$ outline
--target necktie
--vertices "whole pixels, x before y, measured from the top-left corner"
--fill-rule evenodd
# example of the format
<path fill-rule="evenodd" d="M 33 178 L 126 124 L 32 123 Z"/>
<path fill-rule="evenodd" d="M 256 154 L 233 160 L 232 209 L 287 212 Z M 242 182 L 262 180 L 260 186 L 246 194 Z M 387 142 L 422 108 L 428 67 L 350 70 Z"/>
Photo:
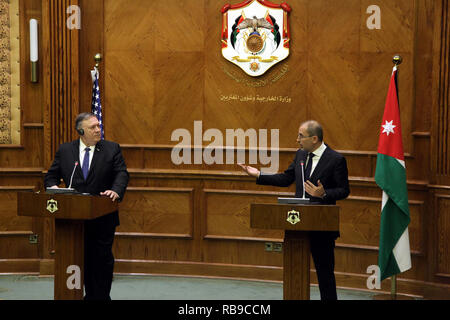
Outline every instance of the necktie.
<path fill-rule="evenodd" d="M 86 181 L 89 171 L 89 156 L 90 148 L 86 147 L 88 148 L 85 148 L 85 153 L 82 165 L 82 170 L 84 178 Z"/>
<path fill-rule="evenodd" d="M 314 154 L 309 152 L 307 162 L 305 170 L 305 181 L 308 180 L 311 174 L 312 164 L 312 160 L 314 156 Z"/>

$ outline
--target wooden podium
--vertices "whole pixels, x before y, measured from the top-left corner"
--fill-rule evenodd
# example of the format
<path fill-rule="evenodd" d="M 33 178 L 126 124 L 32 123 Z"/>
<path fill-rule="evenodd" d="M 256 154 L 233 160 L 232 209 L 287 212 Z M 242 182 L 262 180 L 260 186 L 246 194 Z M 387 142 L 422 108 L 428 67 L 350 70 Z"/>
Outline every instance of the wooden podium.
<path fill-rule="evenodd" d="M 118 202 L 113 202 L 108 197 L 68 194 L 47 194 L 43 193 L 39 194 L 30 192 L 18 192 L 18 215 L 36 217 L 55 218 L 55 262 L 54 295 L 54 300 L 79 300 L 83 298 L 83 293 L 84 275 L 83 271 L 84 265 L 84 220 L 88 220 L 97 218 L 118 210 Z"/>
<path fill-rule="evenodd" d="M 253 228 L 268 229 L 280 229 L 285 231 L 283 249 L 283 296 L 284 300 L 310 300 L 310 248 L 308 231 L 339 231 L 339 207 L 335 205 L 306 205 L 284 204 L 251 204 L 250 226 Z"/>

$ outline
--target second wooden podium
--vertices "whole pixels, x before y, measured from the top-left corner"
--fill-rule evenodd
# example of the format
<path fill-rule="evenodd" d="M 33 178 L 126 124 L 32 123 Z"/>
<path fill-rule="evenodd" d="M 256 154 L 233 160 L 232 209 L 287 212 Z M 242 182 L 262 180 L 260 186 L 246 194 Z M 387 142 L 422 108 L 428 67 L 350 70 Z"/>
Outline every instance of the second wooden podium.
<path fill-rule="evenodd" d="M 83 298 L 84 242 L 84 220 L 90 220 L 100 217 L 118 210 L 118 202 L 112 202 L 110 198 L 106 197 L 68 194 L 52 194 L 25 192 L 18 192 L 18 215 L 36 217 L 55 218 L 55 263 L 54 296 L 54 300 L 78 300 Z"/>
<path fill-rule="evenodd" d="M 335 205 L 306 205 L 284 204 L 251 204 L 250 226 L 253 228 L 268 229 L 275 229 L 284 230 L 283 259 L 283 298 L 286 300 L 310 300 L 310 248 L 308 231 L 339 231 L 339 207 Z"/>

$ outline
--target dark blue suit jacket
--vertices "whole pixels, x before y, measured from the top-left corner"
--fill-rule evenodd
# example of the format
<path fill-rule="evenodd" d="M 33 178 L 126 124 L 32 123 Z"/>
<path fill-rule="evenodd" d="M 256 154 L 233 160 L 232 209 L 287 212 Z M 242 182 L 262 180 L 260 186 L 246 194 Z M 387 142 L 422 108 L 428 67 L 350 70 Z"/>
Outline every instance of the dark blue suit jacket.
<path fill-rule="evenodd" d="M 62 144 L 57 151 L 53 162 L 44 179 L 44 184 L 46 188 L 54 185 L 59 185 L 62 178 L 67 188 L 70 183 L 70 179 L 75 163 L 78 162 L 73 178 L 72 187 L 79 192 L 94 195 L 98 195 L 106 190 L 114 190 L 120 197 L 119 202 L 123 199 L 128 182 L 129 176 L 127 169 L 119 144 L 110 141 L 104 140 L 99 141 L 95 146 L 94 155 L 90 167 L 88 176 L 86 180 L 84 179 L 81 168 L 81 162 L 79 158 L 79 139 L 71 142 Z M 101 218 L 99 218 L 114 226 L 119 225 L 118 211 Z"/>
<path fill-rule="evenodd" d="M 305 192 L 305 197 L 310 198 L 312 202 L 317 202 L 322 204 L 335 205 L 337 200 L 345 199 L 350 193 L 347 164 L 345 158 L 340 154 L 327 146 L 312 174 L 310 178 L 305 180 L 310 180 L 313 184 L 317 185 L 317 181 L 320 180 L 326 192 L 326 197 L 322 198 L 313 197 Z M 306 160 L 308 152 L 300 149 L 299 148 L 293 161 L 288 168 L 282 173 L 270 175 L 261 174 L 257 180 L 257 184 L 264 185 L 270 185 L 282 187 L 287 187 L 296 181 L 296 197 L 302 197 L 303 193 L 301 162 L 302 160 L 306 165 Z M 339 237 L 339 232 L 323 232 L 335 238 Z"/>

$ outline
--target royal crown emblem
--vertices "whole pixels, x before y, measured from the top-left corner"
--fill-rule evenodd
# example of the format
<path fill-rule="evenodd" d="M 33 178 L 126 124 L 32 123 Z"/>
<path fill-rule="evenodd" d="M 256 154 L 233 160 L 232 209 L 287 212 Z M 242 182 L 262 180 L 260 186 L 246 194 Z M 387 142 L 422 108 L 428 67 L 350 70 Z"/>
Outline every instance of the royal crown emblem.
<path fill-rule="evenodd" d="M 287 217 L 287 221 L 294 225 L 299 222 L 300 222 L 300 213 L 298 211 L 292 210 L 288 212 Z"/>
<path fill-rule="evenodd" d="M 55 212 L 58 210 L 58 204 L 56 200 L 52 199 L 48 200 L 47 201 L 47 208 L 46 208 L 49 212 L 53 214 Z"/>
<path fill-rule="evenodd" d="M 247 0 L 239 4 L 234 5 L 226 4 L 221 11 L 223 15 L 222 28 L 222 54 L 224 58 L 237 65 L 246 73 L 251 76 L 259 76 L 263 74 L 275 64 L 287 58 L 289 54 L 289 46 L 290 36 L 288 20 L 288 15 L 291 9 L 287 3 L 275 4 L 266 0 Z"/>

